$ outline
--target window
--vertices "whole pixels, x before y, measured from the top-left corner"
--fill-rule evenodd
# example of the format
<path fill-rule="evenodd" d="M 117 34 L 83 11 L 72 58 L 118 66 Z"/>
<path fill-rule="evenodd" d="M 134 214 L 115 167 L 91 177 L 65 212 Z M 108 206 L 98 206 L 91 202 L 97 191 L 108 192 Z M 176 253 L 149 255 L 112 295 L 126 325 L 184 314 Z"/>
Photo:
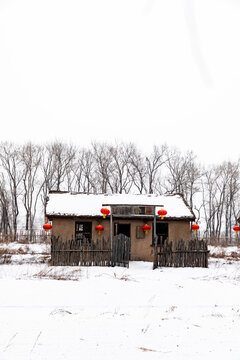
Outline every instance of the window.
<path fill-rule="evenodd" d="M 90 244 L 92 237 L 92 222 L 76 222 L 75 227 L 75 234 L 76 240 L 81 240 L 86 239 Z"/>
<path fill-rule="evenodd" d="M 134 205 L 136 206 L 112 206 L 112 214 L 115 215 L 135 216 L 148 215 L 153 215 L 154 213 L 154 207 L 152 206 L 138 206 Z"/>
<path fill-rule="evenodd" d="M 142 228 L 142 226 L 136 226 L 136 239 L 145 239 L 145 233 Z"/>

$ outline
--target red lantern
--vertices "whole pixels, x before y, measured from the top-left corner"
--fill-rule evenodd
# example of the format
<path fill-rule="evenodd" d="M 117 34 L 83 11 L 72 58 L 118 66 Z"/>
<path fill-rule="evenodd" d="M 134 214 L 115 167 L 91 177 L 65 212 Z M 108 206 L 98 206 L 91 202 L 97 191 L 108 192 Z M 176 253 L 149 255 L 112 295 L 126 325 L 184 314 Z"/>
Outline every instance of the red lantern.
<path fill-rule="evenodd" d="M 238 236 L 238 232 L 240 231 L 240 226 L 234 226 L 233 229 L 236 233 L 236 236 Z"/>
<path fill-rule="evenodd" d="M 196 235 L 196 231 L 199 230 L 199 225 L 195 224 L 194 223 L 191 227 L 191 228 L 194 232 Z"/>
<path fill-rule="evenodd" d="M 151 226 L 147 224 L 146 224 L 142 226 L 142 229 L 145 233 L 147 235 L 151 228 Z"/>
<path fill-rule="evenodd" d="M 101 235 L 101 233 L 104 229 L 104 226 L 103 226 L 99 224 L 99 226 L 98 224 L 95 228 L 98 233 L 98 235 Z"/>
<path fill-rule="evenodd" d="M 105 219 L 107 214 L 108 216 L 110 214 L 110 210 L 106 208 L 102 208 L 101 211 L 101 212 L 103 215 L 104 220 Z"/>
<path fill-rule="evenodd" d="M 157 212 L 159 213 L 157 214 L 161 216 L 161 220 L 163 220 L 165 215 L 167 214 L 167 211 L 163 209 L 161 209 Z"/>
<path fill-rule="evenodd" d="M 47 223 L 43 225 L 43 229 L 47 232 L 52 229 L 52 225 L 48 223 Z"/>

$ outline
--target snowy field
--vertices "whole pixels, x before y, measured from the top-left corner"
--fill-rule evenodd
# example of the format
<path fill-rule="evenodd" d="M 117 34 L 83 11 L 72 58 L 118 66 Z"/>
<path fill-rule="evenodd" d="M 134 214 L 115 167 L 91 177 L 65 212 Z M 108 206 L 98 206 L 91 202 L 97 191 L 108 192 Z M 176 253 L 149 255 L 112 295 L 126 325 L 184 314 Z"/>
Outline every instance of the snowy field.
<path fill-rule="evenodd" d="M 196 268 L 163 268 L 152 271 L 152 264 L 147 262 L 130 262 L 130 268 L 70 267 L 50 267 L 47 263 L 47 245 L 18 245 L 12 244 L 7 248 L 16 253 L 21 246 L 20 254 L 14 254 L 11 263 L 0 265 L 0 360 L 50 359 L 54 360 L 97 359 L 164 359 L 168 360 L 189 359 L 232 359 L 240 360 L 240 263 L 236 257 L 229 257 L 231 253 L 239 252 L 238 248 L 227 249 L 228 258 L 210 258 L 208 269 Z M 212 248 L 210 252 L 215 253 L 222 251 Z M 25 254 L 26 246 L 31 255 Z M 36 262 L 33 262 L 34 251 Z"/>

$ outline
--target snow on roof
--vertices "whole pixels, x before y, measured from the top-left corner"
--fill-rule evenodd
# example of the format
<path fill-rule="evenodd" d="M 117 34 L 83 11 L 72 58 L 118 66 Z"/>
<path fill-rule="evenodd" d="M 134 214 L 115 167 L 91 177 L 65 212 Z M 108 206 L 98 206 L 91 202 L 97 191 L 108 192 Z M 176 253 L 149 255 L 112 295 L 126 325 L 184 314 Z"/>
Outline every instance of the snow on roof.
<path fill-rule="evenodd" d="M 167 218 L 189 218 L 194 219 L 195 217 L 186 203 L 180 195 L 171 195 L 159 196 L 151 194 L 142 195 L 120 194 L 109 195 L 105 194 L 93 194 L 55 193 L 54 192 L 49 194 L 49 199 L 47 205 L 47 216 L 102 216 L 100 212 L 101 208 L 105 205 L 110 209 L 110 205 L 156 205 L 156 213 L 161 208 L 167 209 Z"/>

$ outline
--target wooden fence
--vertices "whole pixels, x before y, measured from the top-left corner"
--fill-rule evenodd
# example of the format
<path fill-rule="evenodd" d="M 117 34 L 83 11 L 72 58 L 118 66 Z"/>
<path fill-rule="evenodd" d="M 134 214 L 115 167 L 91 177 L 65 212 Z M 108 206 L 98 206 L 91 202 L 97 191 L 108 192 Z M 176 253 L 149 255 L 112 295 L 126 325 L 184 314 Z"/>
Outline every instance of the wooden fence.
<path fill-rule="evenodd" d="M 112 256 L 111 263 L 112 261 L 112 266 L 117 266 L 128 267 L 129 265 L 130 245 L 130 238 L 122 234 L 114 236 L 113 240 L 112 249 Z"/>
<path fill-rule="evenodd" d="M 115 236 L 112 245 L 110 239 L 99 239 L 94 242 L 86 239 L 80 240 L 63 241 L 58 238 L 52 237 L 51 242 L 51 265 L 56 266 L 95 266 L 129 266 L 129 247 L 130 239 L 122 234 L 121 235 Z"/>
<path fill-rule="evenodd" d="M 173 249 L 173 242 L 165 242 L 159 246 L 155 246 L 153 269 L 160 267 L 208 267 L 208 253 L 209 253 L 206 242 L 202 240 L 198 240 L 194 239 L 189 241 L 180 240 L 176 243 Z"/>
<path fill-rule="evenodd" d="M 0 232 L 0 243 L 7 243 L 17 241 L 15 242 L 27 244 L 26 243 L 32 244 L 30 243 L 50 243 L 51 234 L 46 232 L 45 230 L 18 230 L 16 234 L 10 232 L 6 234 L 7 233 L 4 233 Z"/>

